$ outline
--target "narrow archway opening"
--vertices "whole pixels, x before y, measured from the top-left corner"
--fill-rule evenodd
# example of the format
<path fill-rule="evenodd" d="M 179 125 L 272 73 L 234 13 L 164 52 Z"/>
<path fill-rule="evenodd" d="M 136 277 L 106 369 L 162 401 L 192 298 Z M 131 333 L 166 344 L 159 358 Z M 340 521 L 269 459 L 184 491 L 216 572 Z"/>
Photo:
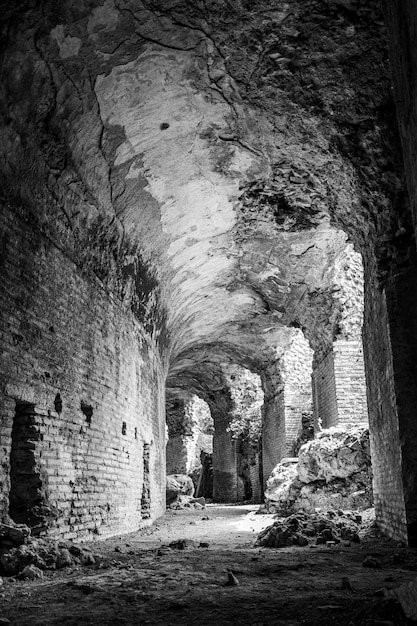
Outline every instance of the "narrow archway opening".
<path fill-rule="evenodd" d="M 166 470 L 167 476 L 187 476 L 192 480 L 194 487 L 194 496 L 212 500 L 213 494 L 213 473 L 212 464 L 214 424 L 208 404 L 198 395 L 180 390 L 171 390 L 167 392 L 166 401 L 167 440 L 166 451 Z"/>

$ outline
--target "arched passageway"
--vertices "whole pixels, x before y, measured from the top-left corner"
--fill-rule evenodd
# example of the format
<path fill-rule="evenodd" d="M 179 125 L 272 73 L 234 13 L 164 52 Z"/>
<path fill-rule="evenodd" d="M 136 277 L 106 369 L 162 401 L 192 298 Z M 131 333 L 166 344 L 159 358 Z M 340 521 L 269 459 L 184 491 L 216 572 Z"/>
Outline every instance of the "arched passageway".
<path fill-rule="evenodd" d="M 231 436 L 224 418 L 233 408 L 220 363 L 247 368 L 261 377 L 264 391 L 262 459 L 263 477 L 293 444 L 292 415 L 298 414 L 296 372 L 313 367 L 312 403 L 307 386 L 300 393 L 301 415 L 312 410 L 315 427 L 366 419 L 363 375 L 364 371 L 374 467 L 377 520 L 384 531 L 404 542 L 415 543 L 417 518 L 416 441 L 416 256 L 414 236 L 416 111 L 413 104 L 417 61 L 410 42 L 416 41 L 414 3 L 385 2 L 388 37 L 379 3 L 292 1 L 277 10 L 269 1 L 209 4 L 191 2 L 79 2 L 5 2 L 0 60 L 1 298 L 1 466 L 0 509 L 3 516 L 14 512 L 20 476 L 27 473 L 38 487 L 35 499 L 26 498 L 24 516 L 40 531 L 67 537 L 126 532 L 157 518 L 164 511 L 165 447 L 165 388 L 187 390 L 207 400 L 217 427 L 214 490 L 223 498 L 239 491 Z M 32 452 L 22 453 L 14 425 L 21 406 L 31 406 Z M 389 47 L 395 75 L 396 110 L 393 102 L 388 58 Z M 363 364 L 358 316 L 363 317 Z"/>

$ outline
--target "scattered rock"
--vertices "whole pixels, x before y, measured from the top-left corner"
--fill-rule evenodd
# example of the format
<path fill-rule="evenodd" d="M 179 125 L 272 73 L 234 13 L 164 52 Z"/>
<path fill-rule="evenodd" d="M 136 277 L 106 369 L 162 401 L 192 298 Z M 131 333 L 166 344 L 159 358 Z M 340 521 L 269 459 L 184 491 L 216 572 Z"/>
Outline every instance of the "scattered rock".
<path fill-rule="evenodd" d="M 56 562 L 56 568 L 59 569 L 69 566 L 71 566 L 73 563 L 70 552 L 67 548 L 60 548 L 58 556 Z"/>
<path fill-rule="evenodd" d="M 2 617 L 0 617 L 0 626 L 6 626 L 11 625 L 11 621 L 9 619 Z"/>
<path fill-rule="evenodd" d="M 190 496 L 188 497 L 192 498 L 194 494 L 194 485 L 192 479 L 188 475 L 182 474 L 175 474 L 166 476 L 166 504 L 170 505 L 181 495 Z"/>
<path fill-rule="evenodd" d="M 358 535 L 359 526 L 354 519 L 355 515 L 349 512 L 340 512 L 331 511 L 321 514 L 312 514 L 298 513 L 285 518 L 281 518 L 259 533 L 255 546 L 268 547 L 282 547 L 294 545 L 299 546 L 306 546 L 315 539 L 317 544 L 329 543 L 333 545 L 342 539 L 355 540 Z"/>
<path fill-rule="evenodd" d="M 21 572 L 19 575 L 19 578 L 32 580 L 42 578 L 43 574 L 42 570 L 34 565 L 27 565 Z"/>
<path fill-rule="evenodd" d="M 0 545 L 10 543 L 15 546 L 19 546 L 27 543 L 31 535 L 31 531 L 29 527 L 24 524 L 19 524 L 11 525 L 2 523 L 0 526 Z"/>
<path fill-rule="evenodd" d="M 191 498 L 190 500 L 190 504 L 198 504 L 203 508 L 205 508 L 206 504 L 206 501 L 204 497 L 200 497 L 196 498 Z"/>
<path fill-rule="evenodd" d="M 184 550 L 188 548 L 195 547 L 197 543 L 193 541 L 188 539 L 181 539 L 176 541 L 172 541 L 169 545 L 169 547 L 173 549 Z"/>

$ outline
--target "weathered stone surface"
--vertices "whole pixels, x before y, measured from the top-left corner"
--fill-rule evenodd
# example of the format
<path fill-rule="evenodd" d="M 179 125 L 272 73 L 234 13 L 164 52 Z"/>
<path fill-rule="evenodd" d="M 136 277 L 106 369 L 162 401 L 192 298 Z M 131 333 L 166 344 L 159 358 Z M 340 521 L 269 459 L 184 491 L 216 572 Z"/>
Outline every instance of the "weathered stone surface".
<path fill-rule="evenodd" d="M 329 511 L 325 514 L 308 514 L 298 513 L 277 521 L 259 534 L 255 545 L 267 547 L 304 546 L 311 542 L 318 544 L 329 542 L 338 542 L 342 539 L 350 541 L 359 542 L 360 516 L 352 513 L 340 511 Z"/>
<path fill-rule="evenodd" d="M 28 542 L 31 534 L 31 529 L 27 526 L 23 524 L 10 525 L 4 524 L 0 524 L 0 545 L 10 541 L 13 545 L 18 546 L 24 544 Z"/>
<path fill-rule="evenodd" d="M 33 580 L 38 579 L 43 577 L 43 573 L 41 569 L 40 569 L 34 565 L 26 565 L 20 573 L 19 576 L 22 579 Z"/>
<path fill-rule="evenodd" d="M 66 548 L 59 548 L 59 553 L 56 560 L 56 568 L 58 569 L 73 565 L 73 559 L 72 559 L 70 551 Z"/>
<path fill-rule="evenodd" d="M 194 485 L 191 478 L 189 476 L 182 474 L 176 474 L 172 475 L 168 475 L 166 479 L 166 499 L 168 505 L 172 503 L 178 496 L 182 495 L 192 497 L 194 493 Z"/>
<path fill-rule="evenodd" d="M 4 552 L 0 555 L 0 563 L 1 571 L 4 575 L 13 576 L 21 572 L 26 565 L 32 564 L 38 561 L 38 556 L 33 548 L 23 545 Z"/>
<path fill-rule="evenodd" d="M 370 467 L 369 431 L 364 428 L 347 432 L 336 428 L 332 428 L 321 432 L 314 439 L 303 446 L 300 451 L 297 468 L 298 479 L 305 484 L 321 480 L 328 482 L 337 478 L 346 478 Z"/>
<path fill-rule="evenodd" d="M 293 459 L 284 460 L 277 465 L 267 482 L 265 497 L 268 510 L 283 515 L 296 511 L 313 511 L 318 508 L 323 510 L 330 509 L 365 509 L 372 506 L 372 480 L 371 461 L 369 449 L 369 434 L 367 429 L 361 428 L 348 431 L 330 429 L 321 432 L 317 438 L 302 446 L 297 462 Z"/>

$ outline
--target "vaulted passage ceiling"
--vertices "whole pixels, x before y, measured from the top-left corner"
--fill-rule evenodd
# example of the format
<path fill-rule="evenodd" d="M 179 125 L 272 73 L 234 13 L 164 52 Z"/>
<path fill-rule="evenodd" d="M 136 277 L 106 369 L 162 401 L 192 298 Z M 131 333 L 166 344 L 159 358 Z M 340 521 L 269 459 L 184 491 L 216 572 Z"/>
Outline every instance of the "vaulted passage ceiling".
<path fill-rule="evenodd" d="M 400 159 L 398 154 L 383 23 L 376 0 L 364 3 L 353 0 L 231 1 L 152 0 L 58 1 L 9 3 L 1 39 L 6 50 L 1 79 L 0 171 L 6 193 L 31 207 L 32 217 L 48 235 L 127 304 L 158 341 L 171 366 L 172 385 L 186 372 L 223 358 L 257 369 L 282 354 L 291 339 L 293 327 L 302 327 L 314 348 L 320 349 L 336 335 L 359 337 L 362 311 L 362 272 L 359 251 L 365 256 L 373 243 L 379 258 L 381 275 L 394 257 L 397 261 L 408 237 Z"/>

